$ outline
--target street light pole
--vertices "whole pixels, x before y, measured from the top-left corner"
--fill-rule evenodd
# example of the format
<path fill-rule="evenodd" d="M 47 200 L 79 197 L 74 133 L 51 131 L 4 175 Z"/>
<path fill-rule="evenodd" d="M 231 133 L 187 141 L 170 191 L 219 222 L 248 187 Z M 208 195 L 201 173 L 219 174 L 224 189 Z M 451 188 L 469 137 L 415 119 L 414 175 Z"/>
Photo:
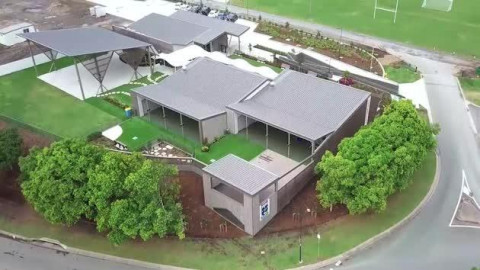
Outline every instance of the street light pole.
<path fill-rule="evenodd" d="M 320 256 L 319 255 L 320 245 L 320 241 L 321 237 L 319 233 L 317 233 L 317 260 Z"/>
<path fill-rule="evenodd" d="M 300 230 L 299 247 L 299 264 L 301 264 L 303 263 L 302 252 L 302 244 L 303 228 L 303 211 L 300 211 Z"/>

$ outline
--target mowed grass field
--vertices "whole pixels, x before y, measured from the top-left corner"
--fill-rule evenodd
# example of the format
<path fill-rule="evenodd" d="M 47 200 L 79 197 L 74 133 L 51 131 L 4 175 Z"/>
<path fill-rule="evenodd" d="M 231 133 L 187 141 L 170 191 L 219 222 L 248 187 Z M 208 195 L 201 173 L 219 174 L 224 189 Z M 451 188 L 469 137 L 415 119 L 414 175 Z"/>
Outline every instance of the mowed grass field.
<path fill-rule="evenodd" d="M 54 135 L 65 138 L 76 137 L 85 137 L 94 132 L 103 130 L 121 121 L 114 116 L 103 111 L 87 103 L 77 99 L 50 85 L 37 78 L 33 67 L 24 70 L 0 77 L 0 115 L 4 116 Z M 72 60 L 68 58 L 62 58 L 57 61 L 57 67 L 60 68 L 73 64 Z M 38 66 L 40 74 L 48 72 L 49 64 L 48 63 Z"/>
<path fill-rule="evenodd" d="M 422 8 L 423 0 L 399 0 L 397 22 L 393 24 L 393 13 L 377 10 L 377 17 L 373 20 L 374 0 L 246 0 L 231 0 L 234 5 L 267 12 L 301 20 L 318 23 L 388 39 L 422 47 L 469 56 L 480 56 L 480 1 L 472 0 L 454 0 L 453 7 L 450 12 L 439 11 Z M 379 5 L 391 8 L 395 6 L 395 0 L 378 0 Z M 308 12 L 311 1 L 312 13 Z"/>

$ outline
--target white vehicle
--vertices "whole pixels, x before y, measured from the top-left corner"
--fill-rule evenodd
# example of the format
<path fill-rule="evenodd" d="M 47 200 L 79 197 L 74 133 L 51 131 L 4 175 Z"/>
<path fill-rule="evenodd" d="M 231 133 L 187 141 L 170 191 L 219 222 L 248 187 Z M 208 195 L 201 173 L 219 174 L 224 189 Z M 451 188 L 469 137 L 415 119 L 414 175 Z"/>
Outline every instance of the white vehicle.
<path fill-rule="evenodd" d="M 208 15 L 208 17 L 216 18 L 217 17 L 219 13 L 218 10 L 213 9 L 213 11 L 212 9 Z"/>

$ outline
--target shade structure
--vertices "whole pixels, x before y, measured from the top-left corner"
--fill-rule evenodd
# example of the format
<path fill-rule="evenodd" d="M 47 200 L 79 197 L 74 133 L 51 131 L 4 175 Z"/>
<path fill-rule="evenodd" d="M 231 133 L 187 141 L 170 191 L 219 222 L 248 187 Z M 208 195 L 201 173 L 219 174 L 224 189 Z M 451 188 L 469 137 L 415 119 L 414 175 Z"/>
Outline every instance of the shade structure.
<path fill-rule="evenodd" d="M 127 64 L 133 69 L 135 78 L 138 77 L 137 69 L 143 60 L 147 59 L 152 73 L 153 71 L 150 56 L 150 44 L 98 27 L 87 27 L 85 28 L 79 28 L 52 30 L 21 34 L 20 36 L 28 40 L 29 44 L 33 43 L 45 53 L 53 61 L 50 72 L 55 65 L 55 60 L 57 53 L 73 58 L 75 68 L 81 95 L 73 95 L 84 100 L 89 96 L 83 85 L 78 64 L 81 63 L 85 68 L 99 83 L 99 88 L 95 91 L 97 95 L 107 89 L 103 83 L 106 74 L 111 62 L 114 53 L 119 54 L 122 61 Z M 36 67 L 35 58 L 30 49 L 35 69 L 38 77 L 38 71 Z"/>
<path fill-rule="evenodd" d="M 148 43 L 131 38 L 100 27 L 89 27 L 85 28 L 78 28 L 54 30 L 26 33 L 20 34 L 20 36 L 26 39 L 42 46 L 58 52 L 64 55 L 73 57 L 76 56 L 103 53 L 113 51 L 140 48 L 145 48 L 151 45 Z"/>

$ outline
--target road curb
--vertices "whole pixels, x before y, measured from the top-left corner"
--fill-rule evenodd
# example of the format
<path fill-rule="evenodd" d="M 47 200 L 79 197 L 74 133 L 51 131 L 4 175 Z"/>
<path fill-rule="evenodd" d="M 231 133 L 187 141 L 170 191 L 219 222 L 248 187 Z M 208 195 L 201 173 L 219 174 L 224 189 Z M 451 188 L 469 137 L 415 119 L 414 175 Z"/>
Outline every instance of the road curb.
<path fill-rule="evenodd" d="M 30 238 L 8 232 L 6 231 L 0 230 L 0 237 L 10 238 L 14 240 L 27 243 L 36 246 L 53 250 L 63 253 L 72 254 L 88 257 L 100 260 L 109 261 L 119 263 L 136 267 L 140 267 L 149 269 L 166 270 L 191 270 L 191 268 L 185 268 L 167 265 L 153 263 L 110 255 L 69 247 L 63 244 L 57 240 L 46 238 Z M 48 247 L 45 243 L 50 245 Z"/>
<path fill-rule="evenodd" d="M 407 216 L 388 229 L 376 235 L 362 243 L 351 249 L 339 255 L 329 259 L 312 264 L 290 269 L 291 270 L 312 270 L 322 268 L 327 266 L 332 265 L 339 261 L 343 261 L 347 260 L 358 253 L 367 249 L 373 246 L 400 229 L 407 224 L 420 213 L 423 208 L 433 195 L 435 191 L 439 181 L 441 164 L 439 155 L 436 152 L 436 170 L 433 182 L 428 192 L 422 200 L 412 212 Z"/>
<path fill-rule="evenodd" d="M 466 99 L 464 91 L 458 78 L 459 77 L 455 77 L 456 82 L 458 87 L 460 90 L 460 94 L 463 99 L 465 106 L 470 122 L 471 127 L 475 135 L 479 134 L 478 133 L 477 127 L 474 120 L 473 119 L 469 106 L 470 105 L 471 105 L 478 108 L 479 106 L 471 102 L 470 102 Z"/>

